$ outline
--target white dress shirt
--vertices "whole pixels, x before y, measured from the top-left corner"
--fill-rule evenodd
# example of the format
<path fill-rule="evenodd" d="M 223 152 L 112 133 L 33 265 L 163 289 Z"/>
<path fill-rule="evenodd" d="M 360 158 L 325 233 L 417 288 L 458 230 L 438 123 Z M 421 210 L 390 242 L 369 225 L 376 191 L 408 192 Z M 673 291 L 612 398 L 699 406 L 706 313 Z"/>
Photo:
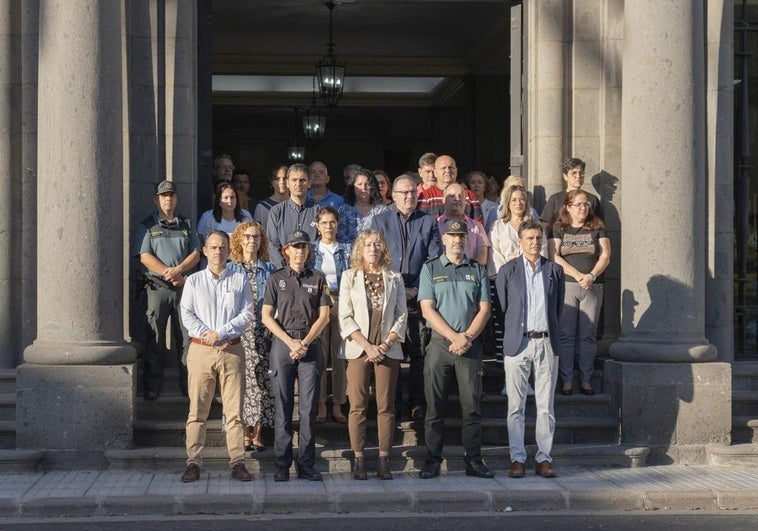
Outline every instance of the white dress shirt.
<path fill-rule="evenodd" d="M 183 323 L 192 338 L 200 338 L 211 329 L 218 333 L 220 341 L 238 338 L 254 318 L 254 300 L 246 275 L 227 266 L 218 279 L 207 268 L 189 276 L 184 286 L 181 302 L 181 315 Z"/>

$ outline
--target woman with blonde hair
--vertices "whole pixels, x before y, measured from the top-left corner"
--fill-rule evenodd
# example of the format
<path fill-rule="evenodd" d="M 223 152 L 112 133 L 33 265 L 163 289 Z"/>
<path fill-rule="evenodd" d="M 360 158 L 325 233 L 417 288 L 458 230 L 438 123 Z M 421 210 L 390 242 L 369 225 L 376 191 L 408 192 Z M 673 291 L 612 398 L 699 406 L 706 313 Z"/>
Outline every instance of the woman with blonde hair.
<path fill-rule="evenodd" d="M 348 424 L 351 447 L 355 455 L 354 478 L 360 480 L 367 479 L 364 453 L 369 386 L 373 370 L 376 385 L 377 423 L 379 446 L 379 459 L 377 465 L 377 474 L 380 479 L 392 479 L 389 458 L 393 438 L 395 419 L 394 403 L 400 363 L 404 356 L 398 342 L 404 342 L 407 324 L 407 313 L 405 291 L 402 275 L 389 269 L 391 259 L 387 242 L 379 231 L 369 229 L 360 233 L 353 246 L 350 268 L 343 273 L 340 287 L 339 318 L 342 337 L 346 340 L 344 354 L 348 361 L 347 380 L 350 408 Z"/>
<path fill-rule="evenodd" d="M 242 406 L 242 420 L 245 427 L 245 450 L 263 451 L 264 447 L 261 436 L 263 426 L 273 427 L 275 405 L 270 383 L 268 354 L 270 347 L 270 337 L 261 321 L 261 306 L 266 284 L 271 273 L 275 270 L 275 266 L 269 262 L 268 241 L 262 225 L 256 221 L 246 221 L 237 226 L 230 238 L 230 244 L 232 267 L 246 274 L 255 302 L 255 317 L 241 337 L 242 344 L 245 355 L 245 389 Z"/>

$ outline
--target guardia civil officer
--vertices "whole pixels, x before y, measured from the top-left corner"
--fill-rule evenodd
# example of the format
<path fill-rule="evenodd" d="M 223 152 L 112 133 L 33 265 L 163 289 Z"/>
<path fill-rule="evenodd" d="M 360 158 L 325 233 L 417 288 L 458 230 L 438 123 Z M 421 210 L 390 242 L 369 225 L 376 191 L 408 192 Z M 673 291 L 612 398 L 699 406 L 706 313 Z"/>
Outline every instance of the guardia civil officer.
<path fill-rule="evenodd" d="M 275 398 L 275 437 L 274 450 L 277 469 L 274 481 L 289 481 L 289 470 L 293 460 L 292 429 L 292 418 L 294 403 L 294 380 L 298 378 L 298 400 L 300 424 L 297 457 L 296 462 L 298 478 L 321 482 L 321 474 L 314 469 L 315 455 L 315 420 L 321 373 L 323 362 L 319 336 L 329 321 L 329 309 L 331 304 L 325 277 L 322 272 L 306 267 L 313 255 L 308 234 L 299 228 L 289 234 L 282 249 L 282 255 L 288 264 L 270 275 L 267 285 L 262 306 L 262 323 L 273 333 L 274 338 L 269 355 L 272 387 Z"/>
<path fill-rule="evenodd" d="M 188 219 L 175 213 L 177 202 L 177 187 L 172 181 L 166 180 L 156 185 L 154 199 L 156 212 L 144 219 L 137 228 L 135 247 L 141 263 L 147 268 L 147 320 L 149 328 L 147 335 L 146 350 L 142 357 L 144 393 L 145 400 L 155 400 L 160 392 L 164 377 L 163 370 L 166 358 L 170 353 L 166 346 L 168 320 L 171 316 L 172 343 L 177 357 L 180 384 L 183 394 L 187 395 L 187 371 L 182 359 L 189 345 L 190 338 L 180 319 L 180 303 L 186 276 L 197 266 L 200 256 L 200 247 L 195 230 Z"/>

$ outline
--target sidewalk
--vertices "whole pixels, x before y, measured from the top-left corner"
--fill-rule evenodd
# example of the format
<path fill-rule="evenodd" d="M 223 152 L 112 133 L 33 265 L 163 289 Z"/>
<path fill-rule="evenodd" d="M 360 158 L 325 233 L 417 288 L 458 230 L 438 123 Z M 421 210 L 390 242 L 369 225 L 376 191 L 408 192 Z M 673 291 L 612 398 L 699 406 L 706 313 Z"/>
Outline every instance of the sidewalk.
<path fill-rule="evenodd" d="M 420 480 L 416 473 L 398 472 L 392 482 L 371 478 L 367 481 L 354 481 L 348 472 L 324 474 L 323 483 L 293 479 L 286 483 L 274 483 L 272 474 L 255 474 L 252 483 L 242 483 L 232 480 L 227 472 L 203 471 L 199 482 L 185 485 L 179 480 L 182 470 L 153 472 L 73 471 L 0 475 L 0 517 L 80 517 L 85 516 L 272 513 L 454 512 L 509 511 L 562 511 L 571 510 L 594 511 L 671 509 L 684 510 L 713 510 L 758 509 L 758 468 L 733 468 L 670 465 L 627 469 L 577 467 L 556 469 L 560 477 L 548 480 L 530 474 L 519 480 L 507 478 L 507 470 L 497 469 L 496 479 L 468 478 L 463 472 L 449 472 L 436 479 Z"/>

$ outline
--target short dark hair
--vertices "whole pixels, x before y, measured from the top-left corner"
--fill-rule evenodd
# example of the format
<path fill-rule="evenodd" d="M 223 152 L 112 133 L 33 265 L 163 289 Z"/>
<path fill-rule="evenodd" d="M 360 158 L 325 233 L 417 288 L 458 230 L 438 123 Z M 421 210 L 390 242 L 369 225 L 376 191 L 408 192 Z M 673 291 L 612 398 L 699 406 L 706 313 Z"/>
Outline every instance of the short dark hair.
<path fill-rule="evenodd" d="M 518 237 L 521 238 L 523 231 L 535 229 L 540 231 L 542 234 L 543 230 L 541 223 L 538 221 L 530 218 L 522 222 L 519 227 L 518 232 Z"/>
<path fill-rule="evenodd" d="M 293 173 L 305 173 L 309 180 L 310 178 L 310 174 L 308 166 L 302 163 L 294 163 L 288 167 L 286 172 L 287 178 Z"/>
<path fill-rule="evenodd" d="M 218 230 L 211 230 L 205 239 L 204 247 L 207 242 L 210 237 L 210 236 L 214 235 L 221 236 L 225 241 L 228 248 L 230 245 L 230 238 L 228 234 L 226 232 Z"/>
<path fill-rule="evenodd" d="M 316 222 L 318 222 L 322 219 L 324 215 L 329 214 L 333 215 L 338 222 L 339 216 L 338 210 L 331 206 L 327 205 L 319 208 L 316 214 Z"/>
<path fill-rule="evenodd" d="M 586 165 L 584 161 L 578 158 L 568 158 L 562 165 L 562 174 L 568 174 L 569 171 L 576 167 L 580 167 L 582 171 L 585 171 Z"/>

